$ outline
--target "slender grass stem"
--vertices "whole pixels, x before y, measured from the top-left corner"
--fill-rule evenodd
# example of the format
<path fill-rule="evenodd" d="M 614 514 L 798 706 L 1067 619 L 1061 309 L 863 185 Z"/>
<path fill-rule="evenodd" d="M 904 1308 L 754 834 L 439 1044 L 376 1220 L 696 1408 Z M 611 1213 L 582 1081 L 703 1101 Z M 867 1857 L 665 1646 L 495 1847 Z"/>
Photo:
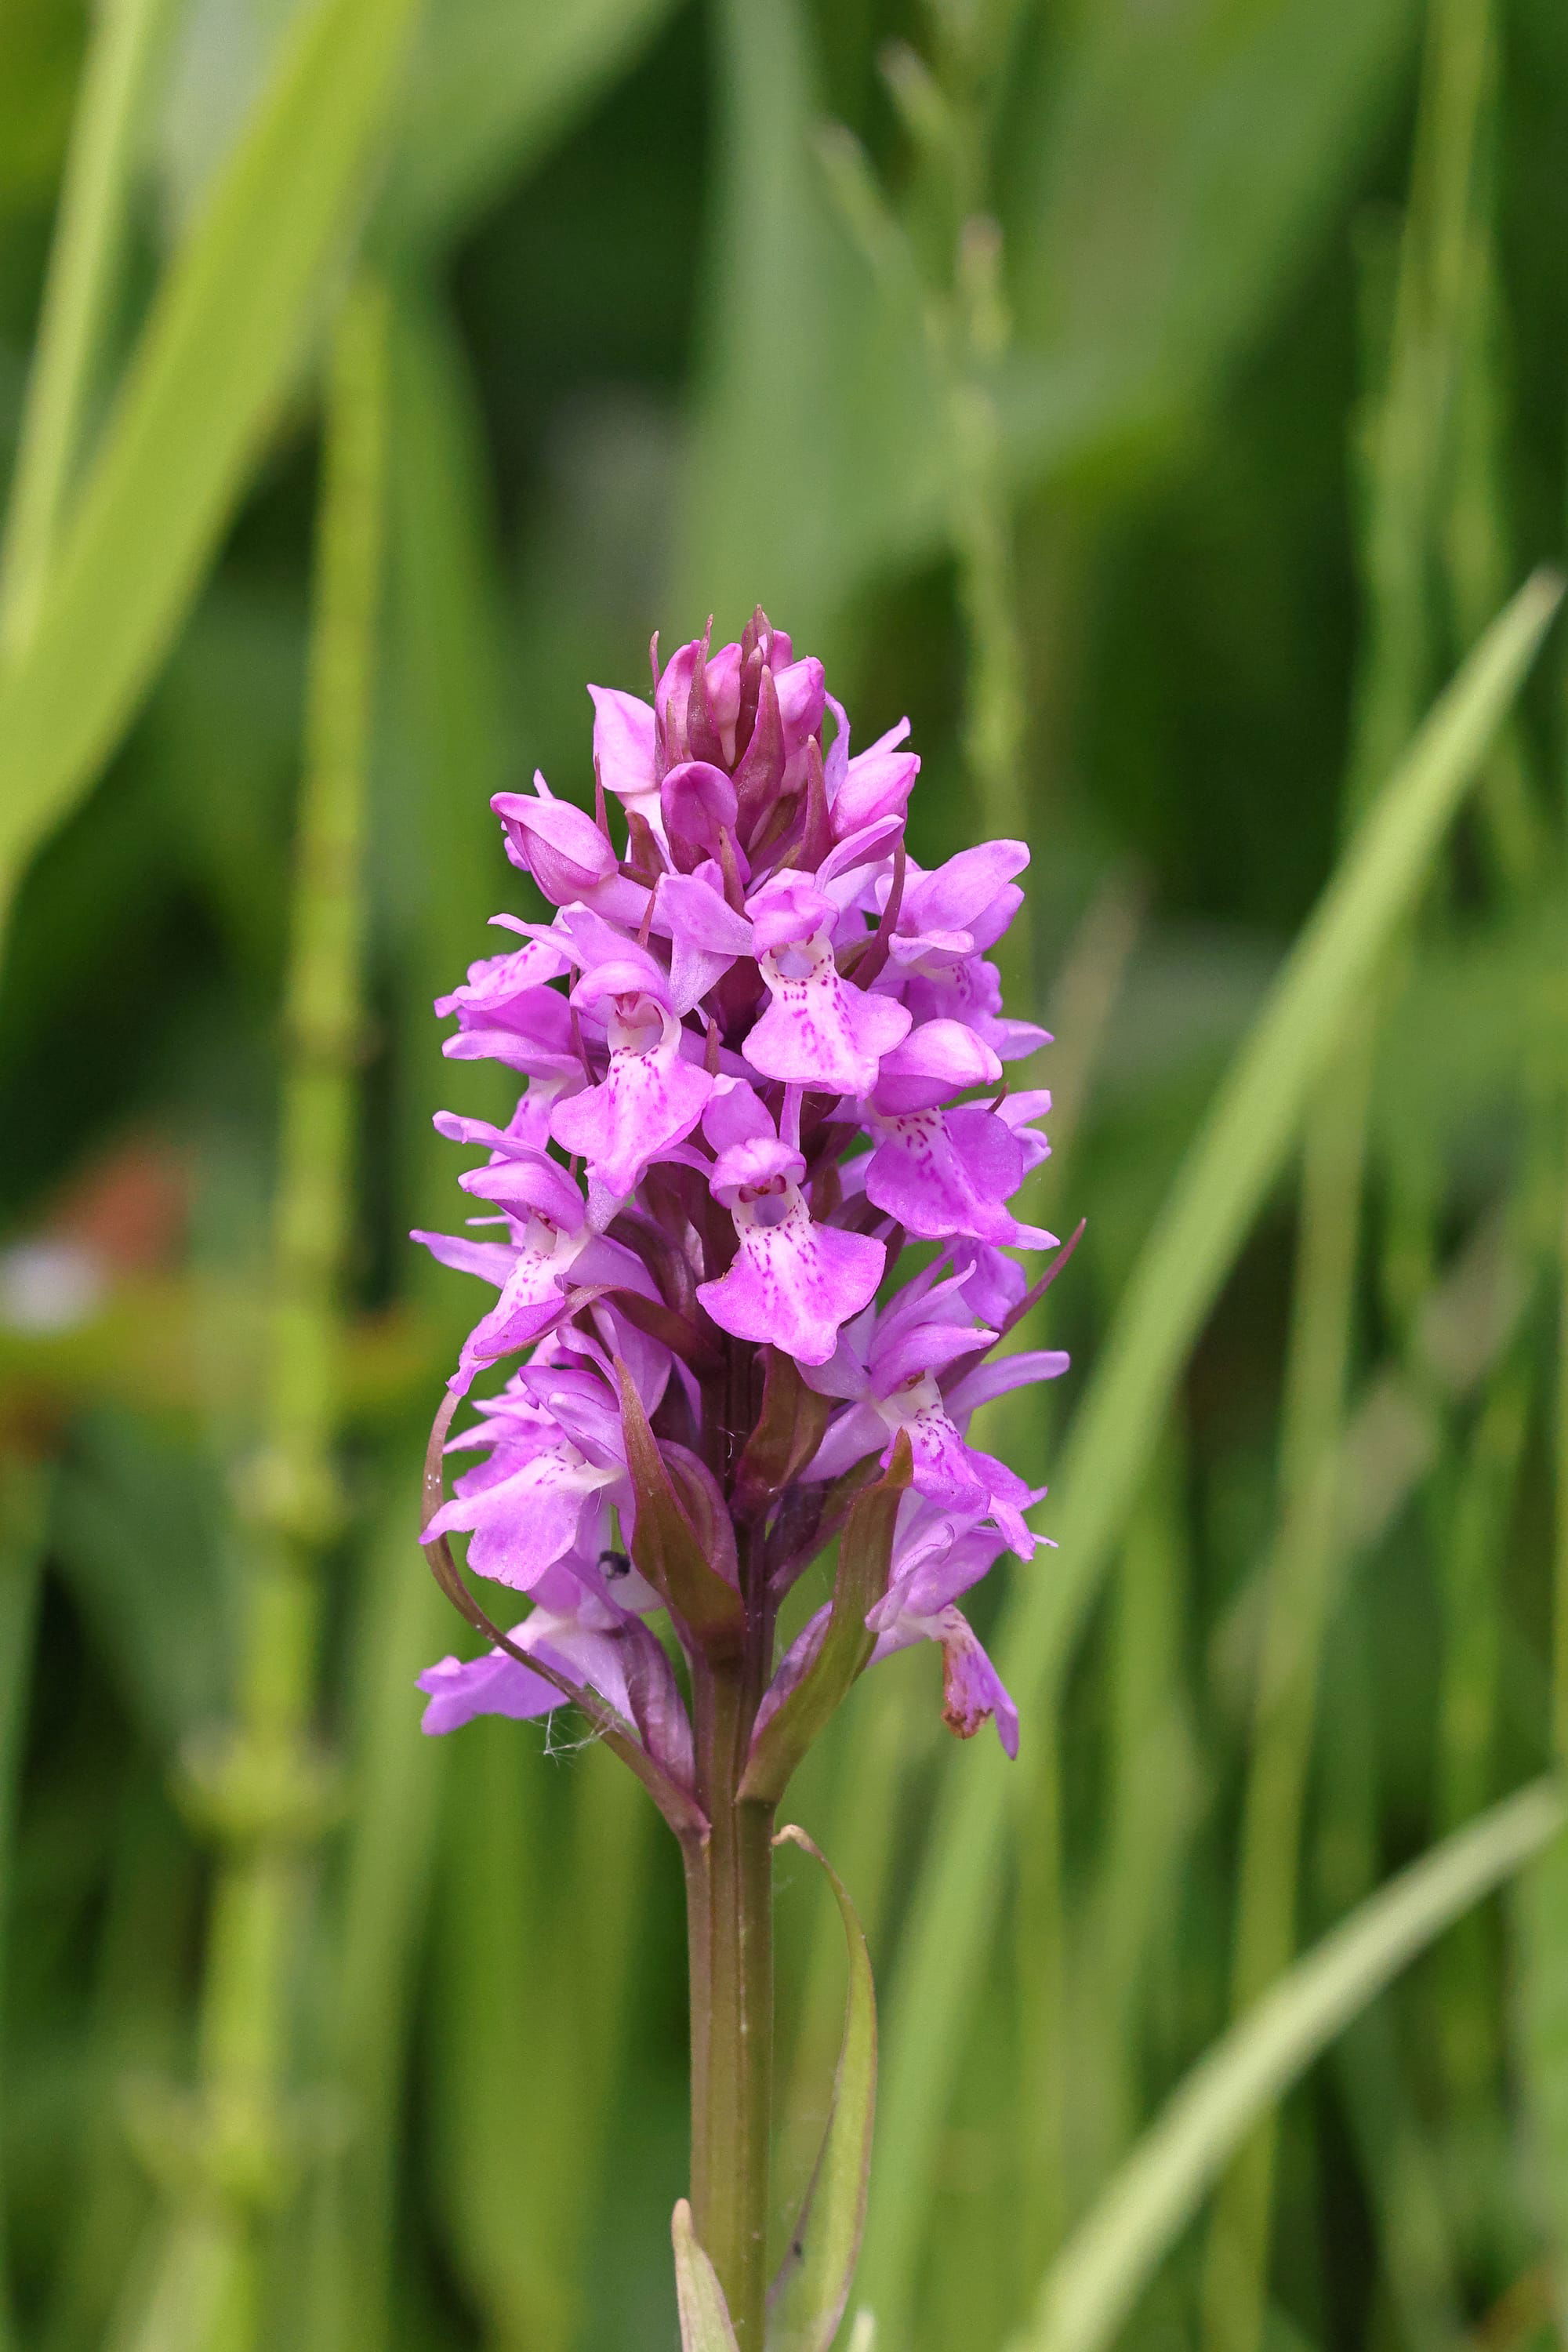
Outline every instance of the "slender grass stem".
<path fill-rule="evenodd" d="M 0 568 L 0 656 L 15 658 L 34 626 L 81 452 L 116 300 L 143 115 L 172 0 L 100 0 L 69 148 L 32 373 L 29 377 Z"/>
<path fill-rule="evenodd" d="M 284 2194 L 298 2152 L 289 2094 L 298 1971 L 310 1898 L 310 1845 L 326 1822 L 329 1785 L 312 1739 L 322 1561 L 342 1521 L 333 1462 L 341 1344 L 339 1292 L 351 1234 L 356 1073 L 362 1045 L 361 971 L 369 751 L 381 579 L 385 455 L 386 295 L 377 282 L 363 277 L 348 295 L 331 346 L 304 782 L 299 821 L 274 1249 L 268 1440 L 257 1479 L 235 1737 L 216 1774 L 216 1821 L 228 1840 L 216 1886 L 200 2032 L 213 2156 L 240 2240 L 242 2270 L 252 2265 L 264 2214 Z M 228 2340 L 239 2347 L 256 2339 L 238 2320 Z"/>
<path fill-rule="evenodd" d="M 9 1444 L 0 1446 L 0 1972 L 8 1977 L 15 1895 L 15 1843 L 16 1802 L 52 1483 L 50 1470 Z M 8 2352 L 17 2339 L 10 2290 L 8 2243 L 0 2234 L 0 2352 Z M 9 2080 L 0 2082 L 0 2113 L 9 2109 Z"/>
<path fill-rule="evenodd" d="M 1503 1683 L 1504 1622 L 1499 1590 L 1499 1563 L 1508 1557 L 1516 1486 L 1529 1425 L 1533 1387 L 1532 1368 L 1517 1355 L 1495 1381 L 1484 1402 L 1450 1502 L 1446 1538 L 1438 1551 L 1444 1656 L 1437 1696 L 1434 1816 L 1442 1832 L 1457 1827 L 1482 1810 L 1491 1794 Z M 1498 2022 L 1490 1992 L 1496 1926 L 1479 1915 L 1458 1926 L 1436 1958 L 1442 1990 L 1438 2014 L 1439 2039 L 1448 2095 L 1467 2127 L 1484 2129 L 1489 2092 L 1500 2053 Z"/>
<path fill-rule="evenodd" d="M 1560 1289 L 1554 1442 L 1554 1507 L 1552 1727 L 1553 1752 L 1560 1764 L 1568 1766 L 1568 1187 L 1563 1187 L 1563 1213 L 1560 1235 Z"/>

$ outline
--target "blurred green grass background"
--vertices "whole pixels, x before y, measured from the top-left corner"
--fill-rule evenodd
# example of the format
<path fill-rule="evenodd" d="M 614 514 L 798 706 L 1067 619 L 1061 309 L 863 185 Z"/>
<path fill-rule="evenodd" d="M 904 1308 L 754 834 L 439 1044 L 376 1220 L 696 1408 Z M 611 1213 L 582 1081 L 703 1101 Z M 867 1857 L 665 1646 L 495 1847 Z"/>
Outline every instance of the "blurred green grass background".
<path fill-rule="evenodd" d="M 412 1675 L 463 1637 L 413 1545 L 423 1438 L 468 1300 L 401 1237 L 449 1218 L 456 1163 L 428 1114 L 492 1108 L 481 1072 L 443 1062 L 430 1007 L 519 898 L 485 803 L 542 765 L 559 792 L 590 793 L 587 680 L 639 687 L 649 631 L 732 634 L 760 599 L 874 735 L 908 710 L 925 761 L 911 838 L 926 862 L 1005 824 L 1032 843 L 1033 936 L 1012 977 L 1058 1034 L 1046 1220 L 1088 1234 L 1048 1312 L 1073 1376 L 1015 1402 L 994 1440 L 1054 1492 L 1043 1523 L 1065 1542 L 987 1604 L 1031 1675 L 1016 1770 L 944 1738 L 926 1661 L 900 1658 L 859 1690 L 790 1799 L 860 1904 L 885 1995 L 885 2101 L 863 2288 L 886 2352 L 1109 2344 L 1116 2320 L 1036 2311 L 1042 2282 L 1168 2095 L 1237 2011 L 1377 1885 L 1568 1750 L 1568 1430 L 1563 1374 L 1568 1082 L 1564 661 L 1556 638 L 1465 765 L 1469 794 L 1306 1049 L 1298 1028 L 1245 1099 L 1279 1137 L 1172 1223 L 1183 1160 L 1344 849 L 1439 690 L 1531 566 L 1563 550 L 1568 406 L 1568 18 L 1549 0 L 932 1 L 442 0 L 12 0 L 0 18 L 0 430 L 16 458 L 0 599 L 0 884 L 14 897 L 0 997 L 1 2347 L 540 2352 L 674 2344 L 666 2220 L 685 2167 L 679 1881 L 650 1808 L 603 1752 L 497 1722 L 422 1743 Z M 1568 1890 L 1553 1850 L 1371 2004 L 1224 2174 L 1113 2339 L 1159 2352 L 1528 2352 L 1568 2339 Z M 243 1707 L 257 1596 L 281 1540 L 317 1613 L 292 1705 L 342 1780 L 290 1853 L 263 2090 L 279 2146 L 214 2145 L 193 2086 L 232 2084 L 212 1993 L 225 1895 L 266 1853 L 203 1779 L 214 1727 Z M 819 1885 L 781 1864 L 781 2225 L 820 2129 L 837 2039 L 843 1948 Z M 352 852 L 339 886 L 294 878 L 302 775 Z M 304 905 L 325 916 L 328 1042 L 315 1068 L 299 990 Z M 315 1172 L 326 1239 L 300 1273 L 272 1218 Z M 282 1459 L 321 1482 L 302 1536 L 266 1484 Z M 279 1290 L 306 1317 L 289 1390 Z"/>

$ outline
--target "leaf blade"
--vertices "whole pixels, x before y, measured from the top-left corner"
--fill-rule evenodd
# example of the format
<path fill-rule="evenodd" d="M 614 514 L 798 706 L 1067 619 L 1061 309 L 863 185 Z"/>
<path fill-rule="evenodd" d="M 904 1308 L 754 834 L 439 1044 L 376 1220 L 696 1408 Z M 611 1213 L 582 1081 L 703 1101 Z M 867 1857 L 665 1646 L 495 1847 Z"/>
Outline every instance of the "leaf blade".
<path fill-rule="evenodd" d="M 911 1480 L 912 1454 L 907 1431 L 900 1430 L 887 1473 L 855 1497 L 842 1533 L 830 1614 L 819 1648 L 803 1676 L 755 1737 L 740 1790 L 742 1799 L 776 1804 L 811 1745 L 828 1722 L 868 1662 L 876 1642 L 865 1621 L 887 1590 L 898 1511 Z"/>

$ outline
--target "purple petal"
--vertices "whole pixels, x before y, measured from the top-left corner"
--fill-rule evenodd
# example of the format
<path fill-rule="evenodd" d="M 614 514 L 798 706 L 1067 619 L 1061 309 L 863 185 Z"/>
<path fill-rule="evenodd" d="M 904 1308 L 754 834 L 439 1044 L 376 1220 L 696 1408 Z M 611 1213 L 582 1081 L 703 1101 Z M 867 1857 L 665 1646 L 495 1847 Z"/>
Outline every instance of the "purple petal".
<path fill-rule="evenodd" d="M 691 761 L 669 770 L 660 788 L 660 803 L 669 841 L 717 854 L 722 828 L 734 828 L 738 813 L 734 785 L 722 770 L 706 761 Z"/>
<path fill-rule="evenodd" d="M 831 903 L 807 876 L 792 871 L 774 876 L 747 900 L 747 912 L 752 926 L 754 950 L 759 955 L 795 942 L 806 940 L 829 922 L 834 910 Z"/>
<path fill-rule="evenodd" d="M 565 1171 L 542 1152 L 518 1151 L 510 1157 L 462 1174 L 458 1181 L 464 1190 L 520 1214 L 538 1213 L 569 1234 L 577 1233 L 584 1223 L 584 1207 L 581 1193 Z"/>
<path fill-rule="evenodd" d="M 907 1497 L 895 1542 L 890 1589 L 867 1617 L 868 1628 L 879 1634 L 894 1625 L 900 1617 L 929 1618 L 953 1602 L 984 1577 L 1005 1547 L 994 1527 L 935 1513 L 923 1499 L 916 1499 L 911 1514 Z"/>
<path fill-rule="evenodd" d="M 500 1715 L 524 1721 L 548 1714 L 565 1703 L 559 1690 L 501 1651 L 492 1651 L 475 1660 L 462 1661 L 449 1654 L 417 1676 L 417 1687 L 429 1696 L 420 1724 L 424 1732 L 434 1737 L 452 1731 L 483 1715 Z M 512 1638 L 519 1641 L 527 1627 L 512 1628 Z"/>
<path fill-rule="evenodd" d="M 479 1369 L 519 1351 L 544 1334 L 559 1318 L 566 1307 L 563 1285 L 586 1241 L 585 1229 L 577 1235 L 546 1234 L 531 1224 L 528 1240 L 517 1252 L 512 1270 L 495 1306 L 471 1331 L 460 1352 L 458 1370 L 451 1383 L 464 1392 Z"/>
<path fill-rule="evenodd" d="M 595 704 L 593 748 L 595 769 L 605 790 L 629 801 L 658 790 L 655 769 L 655 723 L 653 709 L 645 701 L 628 693 L 589 685 L 588 691 Z"/>
<path fill-rule="evenodd" d="M 825 707 L 824 669 L 821 660 L 808 656 L 773 671 L 784 737 L 786 778 L 797 768 L 807 742 L 822 725 Z"/>
<path fill-rule="evenodd" d="M 706 689 L 710 720 L 719 733 L 726 758 L 733 759 L 736 748 L 734 735 L 739 714 L 741 675 L 741 647 L 736 641 L 721 647 L 706 663 Z"/>
<path fill-rule="evenodd" d="M 866 876 L 863 869 L 879 865 L 890 885 L 892 854 L 903 834 L 902 819 L 886 815 L 864 824 L 839 841 L 825 858 L 816 876 L 817 887 L 839 906 L 848 905 L 850 895 L 846 877 L 859 876 L 855 890 L 879 881 L 880 877 Z"/>
<path fill-rule="evenodd" d="M 559 1690 L 501 1650 L 468 1663 L 447 1657 L 417 1677 L 418 1686 L 430 1696 L 421 1728 L 435 1735 L 451 1730 L 482 1714 L 499 1714 L 517 1719 L 537 1718 L 569 1703 Z M 625 1667 L 626 1638 L 619 1633 L 586 1629 L 573 1618 L 537 1607 L 522 1625 L 512 1629 L 510 1637 L 516 1645 L 537 1655 L 570 1681 L 595 1691 L 629 1722 L 634 1719 Z"/>
<path fill-rule="evenodd" d="M 775 1123 L 751 1084 L 743 1080 L 721 1077 L 716 1084 L 703 1117 L 703 1133 L 718 1153 L 749 1140 L 775 1140 Z"/>
<path fill-rule="evenodd" d="M 974 1328 L 966 1314 L 963 1322 L 921 1321 L 889 1341 L 879 1339 L 875 1353 L 874 1392 L 887 1399 L 907 1381 L 926 1373 L 934 1373 L 988 1342 L 995 1334 Z"/>
<path fill-rule="evenodd" d="M 961 852 L 907 887 L 900 928 L 906 932 L 971 930 L 992 905 L 1000 890 L 1029 864 L 1029 847 L 1021 841 L 1004 840 L 979 845 Z"/>
<path fill-rule="evenodd" d="M 871 1454 L 888 1450 L 890 1443 L 887 1423 L 869 1402 L 853 1404 L 832 1423 L 821 1444 L 803 1475 L 811 1482 L 835 1479 Z"/>
<path fill-rule="evenodd" d="M 457 990 L 435 1001 L 434 1011 L 441 1017 L 493 1019 L 510 1005 L 568 970 L 568 959 L 562 950 L 543 939 L 531 938 L 522 948 L 470 963 L 465 982 Z"/>
<path fill-rule="evenodd" d="M 660 878 L 656 894 L 656 925 L 679 943 L 685 942 L 710 954 L 734 959 L 752 952 L 752 931 L 749 920 L 731 908 L 720 891 L 697 876 L 666 875 Z"/>
<path fill-rule="evenodd" d="M 1005 935 L 1024 903 L 1024 892 L 1015 885 L 1008 884 L 998 889 L 986 907 L 972 919 L 969 929 L 976 949 L 983 951 L 990 949 Z"/>
<path fill-rule="evenodd" d="M 553 1444 L 512 1465 L 503 1459 L 500 1473 L 481 1489 L 464 1480 L 465 1490 L 443 1506 L 430 1521 L 426 1535 L 468 1531 L 468 1564 L 473 1571 L 519 1590 L 530 1590 L 542 1573 L 576 1544 L 584 1511 L 616 1473 L 588 1461 L 560 1433 Z"/>
<path fill-rule="evenodd" d="M 999 1082 L 1003 1065 L 994 1050 L 966 1024 L 946 1017 L 921 1023 L 883 1062 L 877 1088 L 877 1107 L 896 1112 L 930 1108 L 961 1088 Z"/>
<path fill-rule="evenodd" d="M 510 1244 L 474 1241 L 466 1236 L 456 1236 L 415 1228 L 409 1237 L 427 1248 L 439 1263 L 503 1286 L 516 1262 L 517 1250 Z"/>
<path fill-rule="evenodd" d="M 834 805 L 847 771 L 851 733 L 849 719 L 842 704 L 830 693 L 825 693 L 826 707 L 832 711 L 836 724 L 835 738 L 825 755 L 825 782 L 829 808 Z M 901 740 L 908 730 L 907 722 L 900 722 L 903 734 L 897 729 L 890 730 L 873 750 L 890 748 L 895 740 Z"/>
<path fill-rule="evenodd" d="M 973 1738 L 988 1719 L 994 1719 L 1004 1751 L 1013 1759 L 1017 1753 L 1019 1725 L 1016 1708 L 972 1628 L 956 1607 L 947 1607 L 931 1616 L 901 1616 L 879 1635 L 873 1654 L 873 1663 L 924 1639 L 940 1642 L 943 1654 L 943 1721 L 959 1738 Z"/>
<path fill-rule="evenodd" d="M 1035 1123 L 1051 1109 L 1051 1096 L 1048 1088 L 1021 1090 L 1005 1097 L 996 1105 L 997 1115 L 1005 1119 L 1016 1136 L 1023 1150 L 1026 1166 L 1031 1169 L 1050 1157 L 1051 1147 L 1045 1135 L 1037 1131 Z"/>
<path fill-rule="evenodd" d="M 544 896 L 559 907 L 579 898 L 616 874 L 617 863 L 613 849 L 590 816 L 568 802 L 503 792 L 492 797 L 490 805 L 501 818 L 511 851 L 533 876 Z"/>
<path fill-rule="evenodd" d="M 823 1605 L 805 1623 L 779 1663 L 758 1707 L 752 1732 L 753 1744 L 782 1704 L 798 1685 L 821 1649 L 832 1612 L 831 1602 Z"/>
<path fill-rule="evenodd" d="M 897 750 L 909 734 L 909 720 L 905 718 L 868 750 L 847 761 L 843 779 L 831 805 L 834 834 L 840 839 L 882 816 L 903 814 L 921 766 L 919 755 Z"/>
<path fill-rule="evenodd" d="M 617 955 L 585 971 L 571 991 L 570 1002 L 583 1013 L 602 1008 L 615 999 L 645 999 L 647 1006 L 668 1011 L 668 975 L 649 953 L 626 941 Z"/>
<path fill-rule="evenodd" d="M 979 1515 L 986 1510 L 992 1499 L 988 1485 L 978 1473 L 976 1457 L 939 1401 L 901 1420 L 910 1441 L 913 1460 L 912 1483 L 916 1492 L 940 1506 L 963 1513 Z"/>
<path fill-rule="evenodd" d="M 1012 1259 L 1005 1257 L 993 1246 L 976 1243 L 962 1243 L 951 1253 L 951 1260 L 965 1297 L 983 1323 L 1000 1328 L 1026 1295 L 1028 1282 L 1023 1269 Z"/>
<path fill-rule="evenodd" d="M 816 1089 L 857 1096 L 868 1094 L 876 1083 L 881 1056 L 904 1041 L 912 1021 L 907 1008 L 889 997 L 869 993 L 843 981 L 826 950 L 797 951 L 808 967 L 799 975 L 783 969 L 771 954 L 761 966 L 772 1000 L 742 1045 L 743 1057 L 766 1076 Z"/>
<path fill-rule="evenodd" d="M 719 1153 L 710 1175 L 710 1188 L 716 1197 L 733 1208 L 735 1195 L 745 1188 L 761 1189 L 776 1178 L 796 1182 L 805 1174 L 805 1162 L 800 1153 L 774 1135 L 745 1139 Z"/>
<path fill-rule="evenodd" d="M 977 1367 L 946 1395 L 947 1409 L 956 1417 L 967 1416 L 985 1403 L 1018 1387 L 1058 1378 L 1070 1368 L 1070 1357 L 1065 1350 L 1028 1349 L 1003 1356 Z"/>
<path fill-rule="evenodd" d="M 943 1610 L 938 1621 L 943 1654 L 943 1721 L 961 1738 L 973 1738 L 988 1719 L 994 1719 L 1000 1743 L 1010 1759 L 1016 1759 L 1020 1724 L 1016 1708 L 986 1653 L 961 1612 L 954 1607 Z"/>

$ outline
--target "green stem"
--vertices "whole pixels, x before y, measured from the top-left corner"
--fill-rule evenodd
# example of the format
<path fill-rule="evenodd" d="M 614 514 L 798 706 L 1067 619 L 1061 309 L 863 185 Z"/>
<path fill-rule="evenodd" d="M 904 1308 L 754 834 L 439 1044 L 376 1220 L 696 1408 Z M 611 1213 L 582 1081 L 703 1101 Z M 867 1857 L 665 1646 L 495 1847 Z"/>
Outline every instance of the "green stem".
<path fill-rule="evenodd" d="M 697 1671 L 699 1788 L 712 1829 L 704 1843 L 686 1846 L 691 1987 L 692 2201 L 698 2236 L 713 2262 L 728 2302 L 740 2352 L 762 2352 L 765 2320 L 773 2055 L 772 1808 L 736 1801 L 755 1709 L 743 1668 L 725 1666 Z"/>
<path fill-rule="evenodd" d="M 312 1740 L 321 1559 L 342 1519 L 333 1465 L 341 1341 L 339 1291 L 353 1213 L 353 1146 L 363 1020 L 360 979 L 370 736 L 380 590 L 384 472 L 386 301 L 380 286 L 363 278 L 347 297 L 331 349 L 305 775 L 299 823 L 273 1265 L 267 1443 L 252 1496 L 256 1528 L 245 1601 L 237 1728 L 213 1782 L 217 1830 L 227 1842 L 216 1892 L 201 2038 L 210 2155 L 237 2232 L 242 2269 L 253 2262 L 257 2227 L 289 2171 L 292 1997 L 310 1890 L 310 1846 L 324 1824 L 324 1779 Z M 253 2342 L 254 2302 L 226 2338 L 238 2347 Z"/>
<path fill-rule="evenodd" d="M 15 658 L 36 622 L 79 455 L 114 299 L 142 114 L 168 10 L 168 0 L 100 0 L 72 132 L 33 368 L 28 384 L 0 573 L 0 651 Z"/>
<path fill-rule="evenodd" d="M 51 1469 L 8 1444 L 0 1449 L 0 1991 L 5 1989 L 14 1925 L 16 1812 L 52 1485 Z M 10 2288 L 8 2238 L 0 2232 L 0 2352 L 8 2352 L 18 2339 Z M 0 2082 L 0 2114 L 9 2123 L 9 2075 Z"/>
<path fill-rule="evenodd" d="M 967 374 L 952 388 L 951 415 L 955 455 L 954 531 L 959 561 L 959 587 L 969 646 L 964 720 L 964 755 L 976 789 L 984 830 L 991 837 L 1020 838 L 1025 814 L 1021 766 L 1025 725 L 1024 667 L 999 419 L 991 389 L 977 375 Z"/>

